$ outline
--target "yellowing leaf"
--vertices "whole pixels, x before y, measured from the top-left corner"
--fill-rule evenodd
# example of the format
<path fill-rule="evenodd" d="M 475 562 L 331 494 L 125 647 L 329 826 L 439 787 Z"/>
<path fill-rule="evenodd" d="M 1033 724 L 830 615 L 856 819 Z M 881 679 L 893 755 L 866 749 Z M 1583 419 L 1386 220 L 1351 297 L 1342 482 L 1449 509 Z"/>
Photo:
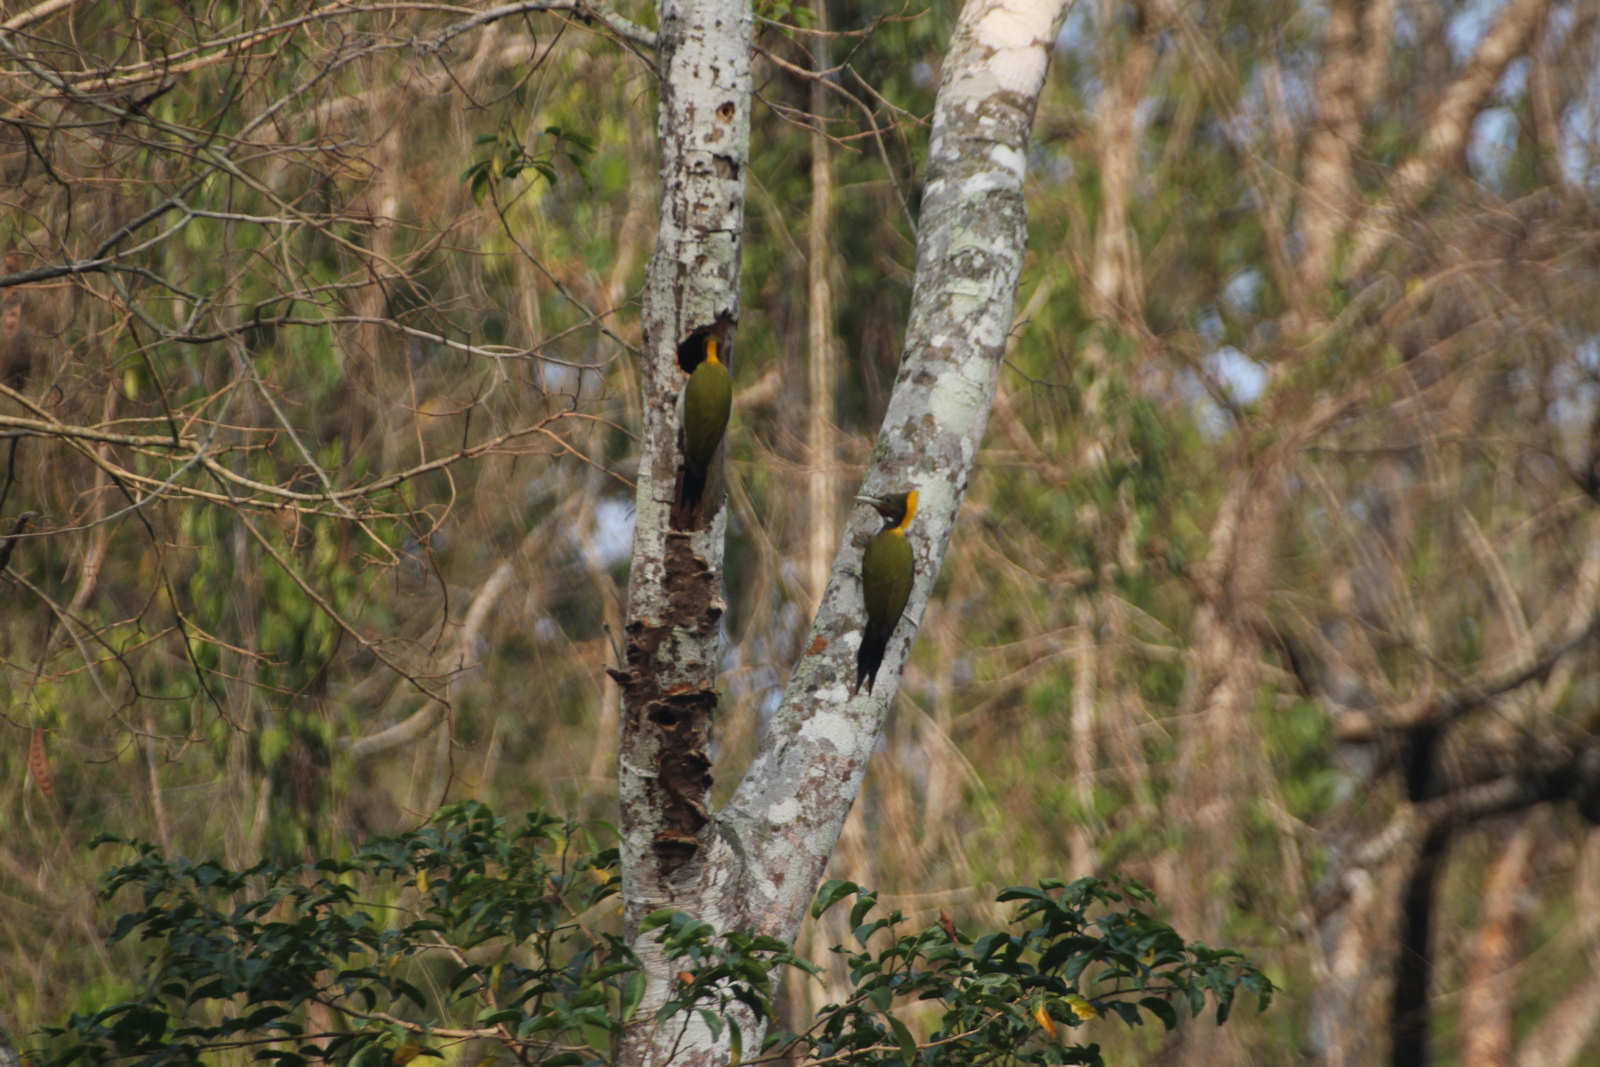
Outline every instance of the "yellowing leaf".
<path fill-rule="evenodd" d="M 1077 994 L 1067 994 L 1065 999 L 1076 1015 L 1085 1020 L 1100 1017 L 1100 1012 L 1087 999 Z"/>
<path fill-rule="evenodd" d="M 416 885 L 419 892 L 424 895 L 429 892 L 429 881 L 426 869 L 418 868 L 416 875 Z"/>
<path fill-rule="evenodd" d="M 1042 1029 L 1053 1039 L 1058 1037 L 1058 1028 L 1056 1022 L 1049 1014 L 1045 1005 L 1042 1001 L 1034 1008 L 1034 1018 Z"/>

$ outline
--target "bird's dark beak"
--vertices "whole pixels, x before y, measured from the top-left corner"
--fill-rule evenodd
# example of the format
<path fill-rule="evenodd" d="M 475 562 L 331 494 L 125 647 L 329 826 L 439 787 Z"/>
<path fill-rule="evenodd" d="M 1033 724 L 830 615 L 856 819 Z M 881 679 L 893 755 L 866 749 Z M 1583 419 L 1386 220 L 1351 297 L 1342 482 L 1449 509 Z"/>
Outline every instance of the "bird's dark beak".
<path fill-rule="evenodd" d="M 855 500 L 870 504 L 883 519 L 895 519 L 898 508 L 893 498 L 883 497 L 877 497 L 866 495 L 858 495 Z"/>

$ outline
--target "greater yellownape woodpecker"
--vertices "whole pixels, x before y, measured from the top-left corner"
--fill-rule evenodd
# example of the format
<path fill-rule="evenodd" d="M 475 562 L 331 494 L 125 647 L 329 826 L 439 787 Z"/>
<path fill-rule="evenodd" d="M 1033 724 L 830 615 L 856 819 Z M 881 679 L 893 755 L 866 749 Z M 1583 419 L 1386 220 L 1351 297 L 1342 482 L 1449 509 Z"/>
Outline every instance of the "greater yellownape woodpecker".
<path fill-rule="evenodd" d="M 706 336 L 705 357 L 693 371 L 684 390 L 683 437 L 685 465 L 681 500 L 690 509 L 697 508 L 705 488 L 708 470 L 725 433 L 731 411 L 732 389 L 731 373 L 718 357 L 719 342 L 715 336 Z"/>
<path fill-rule="evenodd" d="M 870 693 L 888 644 L 904 611 L 913 582 L 915 569 L 912 548 L 905 534 L 917 510 L 918 492 L 912 491 L 878 498 L 862 497 L 857 498 L 872 505 L 884 519 L 884 527 L 867 542 L 862 561 L 862 581 L 866 620 L 858 657 L 856 682 L 851 695 L 859 691 L 863 682 Z"/>

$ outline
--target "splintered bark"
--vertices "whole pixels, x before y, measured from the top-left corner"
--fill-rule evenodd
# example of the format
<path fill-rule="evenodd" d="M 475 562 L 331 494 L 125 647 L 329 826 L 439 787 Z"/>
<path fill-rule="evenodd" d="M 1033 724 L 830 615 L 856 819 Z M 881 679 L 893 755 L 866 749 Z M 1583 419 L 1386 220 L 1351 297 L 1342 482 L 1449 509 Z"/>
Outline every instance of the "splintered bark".
<path fill-rule="evenodd" d="M 622 698 L 619 780 L 625 933 L 644 963 L 647 990 L 619 1050 L 620 1063 L 697 1063 L 692 1050 L 705 1044 L 701 1031 L 658 1033 L 653 1015 L 668 995 L 670 976 L 658 944 L 637 934 L 642 917 L 663 907 L 703 913 L 697 882 L 712 833 L 707 805 L 711 780 L 708 750 L 717 698 L 718 624 L 723 612 L 722 577 L 725 517 L 719 485 L 709 485 L 691 529 L 675 530 L 671 518 L 681 463 L 679 399 L 687 378 L 678 351 L 715 331 L 721 342 L 721 358 L 737 376 L 732 335 L 738 319 L 739 268 L 749 138 L 752 19 L 748 4 L 733 0 L 670 0 L 661 6 L 658 38 L 659 134 L 662 186 L 659 231 L 644 294 L 641 376 L 643 427 L 623 666 L 614 673 Z"/>

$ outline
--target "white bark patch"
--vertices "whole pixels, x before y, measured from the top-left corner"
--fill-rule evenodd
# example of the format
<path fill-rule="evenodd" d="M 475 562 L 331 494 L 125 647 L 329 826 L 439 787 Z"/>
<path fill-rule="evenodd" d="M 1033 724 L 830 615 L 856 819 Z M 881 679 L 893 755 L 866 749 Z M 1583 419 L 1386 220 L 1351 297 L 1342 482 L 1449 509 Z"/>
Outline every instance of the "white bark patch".
<path fill-rule="evenodd" d="M 1022 151 L 1007 145 L 997 144 L 991 148 L 990 157 L 997 169 L 1003 169 L 1014 176 L 1020 182 L 1025 173 L 1025 156 Z"/>
<path fill-rule="evenodd" d="M 974 382 L 964 371 L 964 366 L 959 366 L 940 374 L 928 395 L 928 407 L 937 423 L 948 431 L 964 437 L 970 432 L 979 405 L 988 398 L 988 382 Z M 929 489 L 923 489 L 925 505 L 932 502 L 928 498 Z"/>
<path fill-rule="evenodd" d="M 968 318 L 983 310 L 993 299 L 992 287 L 982 279 L 958 278 L 948 279 L 943 289 L 948 300 L 948 310 L 952 315 Z M 951 240 L 948 253 L 953 256 L 970 248 L 983 252 L 992 247 L 993 239 L 987 239 L 974 232 L 969 232 L 966 240 Z M 966 342 L 970 339 L 963 336 L 962 341 Z"/>
<path fill-rule="evenodd" d="M 1060 5 L 1049 0 L 1015 0 L 1010 7 L 996 7 L 985 14 L 975 25 L 975 40 L 993 50 L 986 64 L 990 75 L 1002 90 L 1031 95 L 1036 93 L 1043 79 L 1048 59 L 1048 49 L 1040 46 L 1039 27 L 1051 25 L 1053 13 Z"/>
<path fill-rule="evenodd" d="M 793 798 L 789 798 L 774 805 L 767 814 L 768 821 L 775 826 L 783 825 L 792 821 L 800 814 L 800 804 Z"/>
<path fill-rule="evenodd" d="M 800 732 L 801 738 L 806 741 L 820 741 L 829 744 L 838 752 L 849 752 L 853 747 L 857 728 L 853 721 L 845 716 L 831 711 L 819 710 L 808 718 Z"/>

